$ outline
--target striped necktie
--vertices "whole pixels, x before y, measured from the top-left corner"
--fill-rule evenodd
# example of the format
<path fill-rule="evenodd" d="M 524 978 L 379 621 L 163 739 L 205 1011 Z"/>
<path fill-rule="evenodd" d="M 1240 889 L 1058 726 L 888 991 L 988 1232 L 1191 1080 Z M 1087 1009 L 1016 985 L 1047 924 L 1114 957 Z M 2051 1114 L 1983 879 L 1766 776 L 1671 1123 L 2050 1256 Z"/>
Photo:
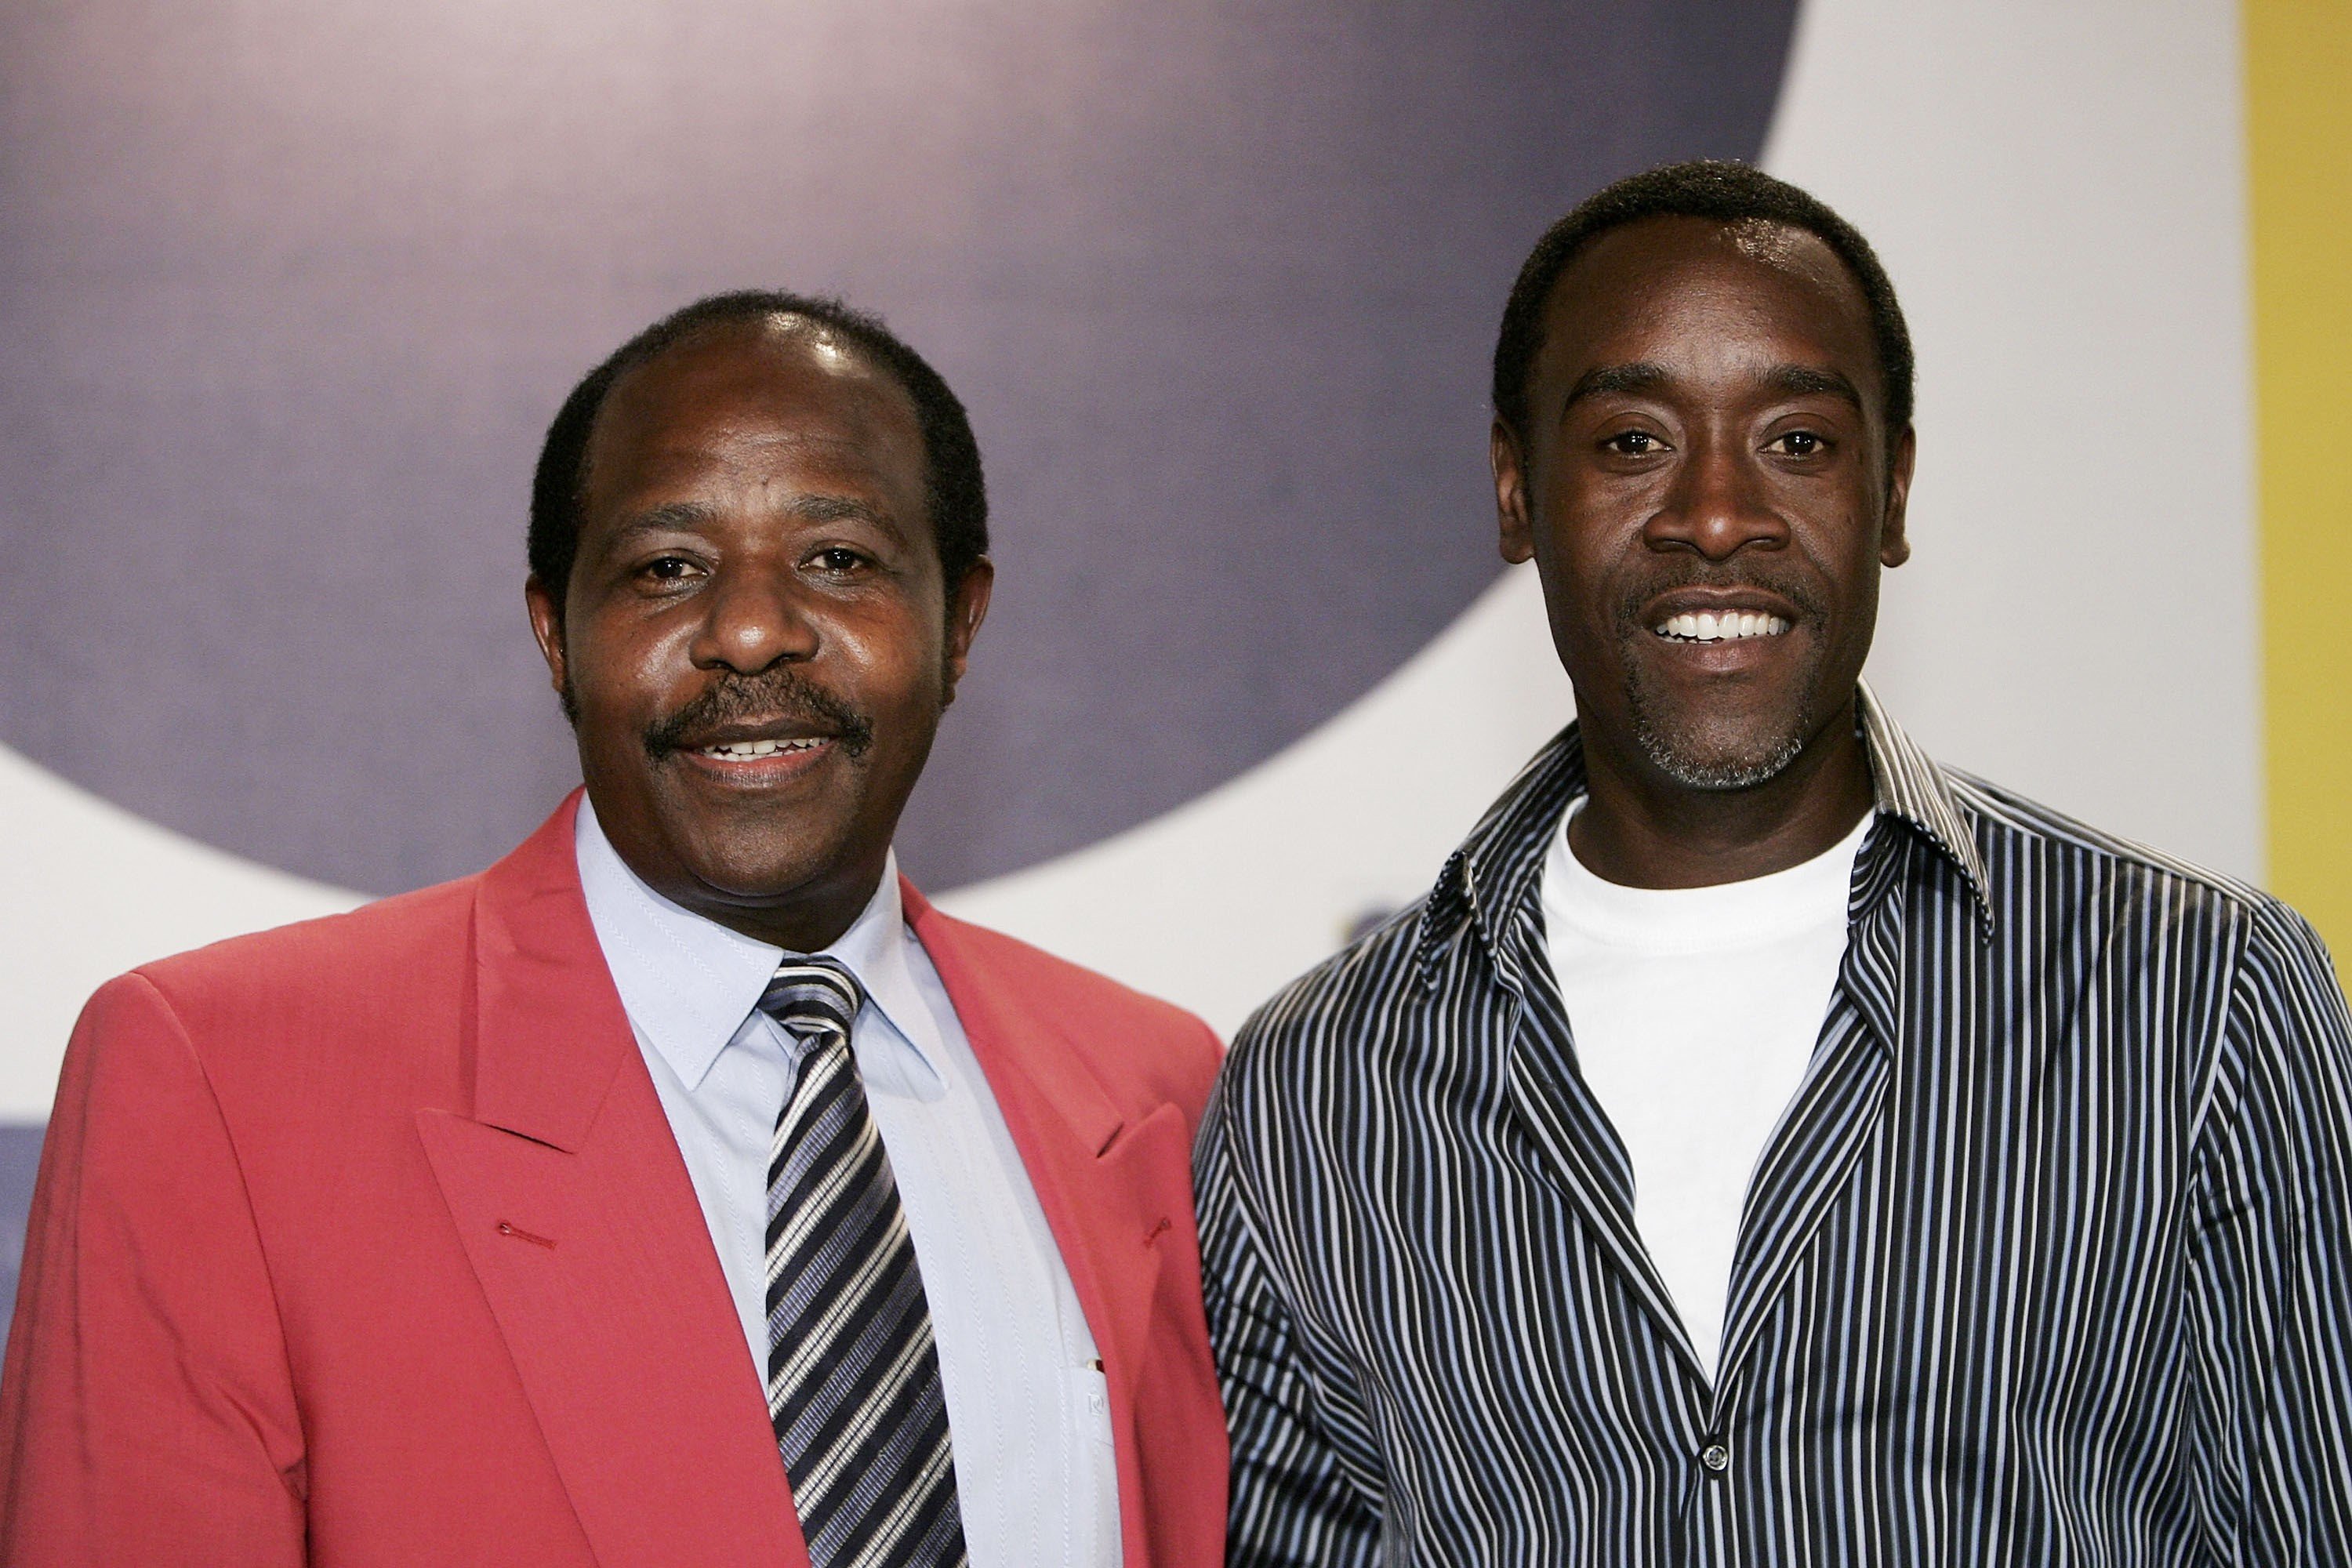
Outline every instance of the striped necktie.
<path fill-rule="evenodd" d="M 850 1030 L 863 996 L 855 976 L 831 959 L 787 956 L 758 1005 L 803 1044 L 796 1081 L 776 1121 L 769 1174 L 766 1270 L 769 1407 L 814 1568 L 954 1568 L 967 1563 L 943 1393 L 927 1300 L 895 1181 L 850 1051 Z"/>

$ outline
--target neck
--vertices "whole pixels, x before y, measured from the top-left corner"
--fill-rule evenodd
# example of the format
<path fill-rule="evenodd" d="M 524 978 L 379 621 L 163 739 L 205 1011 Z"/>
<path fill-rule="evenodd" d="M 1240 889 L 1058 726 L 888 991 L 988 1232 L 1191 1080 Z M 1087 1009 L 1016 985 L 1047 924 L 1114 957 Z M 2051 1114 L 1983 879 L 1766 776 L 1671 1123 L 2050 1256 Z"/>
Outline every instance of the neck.
<path fill-rule="evenodd" d="M 796 953 L 815 953 L 835 943 L 849 930 L 872 899 L 871 886 L 861 898 L 820 908 L 754 910 L 730 907 L 706 908 L 696 910 L 739 934 Z"/>
<path fill-rule="evenodd" d="M 795 953 L 814 953 L 833 945 L 854 925 L 874 898 L 887 860 L 856 868 L 817 885 L 804 885 L 782 900 L 744 898 L 699 883 L 680 891 L 660 889 L 686 909 L 739 934 Z"/>
<path fill-rule="evenodd" d="M 1789 868 L 1822 854 L 1840 842 L 1872 806 L 1874 796 L 1868 757 L 1855 729 L 1854 700 L 1849 698 L 1786 769 L 1761 784 L 1739 790 L 1697 790 L 1667 776 L 1635 746 L 1591 731 L 1583 735 L 1590 795 L 1570 826 L 1570 847 L 1589 870 L 1612 883 L 1651 889 L 1696 888 L 1745 880 Z"/>

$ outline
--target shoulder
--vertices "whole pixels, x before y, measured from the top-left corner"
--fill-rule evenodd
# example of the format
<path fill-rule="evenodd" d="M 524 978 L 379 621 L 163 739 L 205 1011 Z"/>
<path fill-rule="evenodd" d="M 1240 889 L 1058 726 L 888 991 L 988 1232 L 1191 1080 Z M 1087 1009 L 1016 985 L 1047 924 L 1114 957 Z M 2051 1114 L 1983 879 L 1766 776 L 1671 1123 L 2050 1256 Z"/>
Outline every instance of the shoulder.
<path fill-rule="evenodd" d="M 1002 932 L 952 917 L 926 906 L 918 917 L 917 934 L 952 991 L 978 988 L 1035 1020 L 1047 1023 L 1099 1070 L 1158 1098 L 1174 1100 L 1196 1114 L 1223 1057 L 1223 1046 L 1206 1022 L 1180 1007 Z"/>
<path fill-rule="evenodd" d="M 2076 900 L 2120 913 L 2127 910 L 2158 919 L 2178 931 L 2204 927 L 2213 938 L 2244 942 L 2257 928 L 2301 919 L 2273 896 L 2237 878 L 2097 828 L 2010 790 L 1968 774 L 1946 770 L 1954 800 L 1969 822 L 1996 898 L 2034 883 L 2049 893 L 2053 878 L 2070 883 Z"/>
<path fill-rule="evenodd" d="M 2279 899 L 2244 880 L 2093 827 L 1997 785 L 1949 773 L 1955 800 L 1969 818 L 1986 867 L 1995 924 L 2029 920 L 2029 939 L 2047 950 L 2060 944 L 2108 953 L 2196 1011 L 2221 1010 L 2263 1032 L 2284 1026 L 2293 1033 L 2336 1032 L 2345 997 L 2325 943 L 2303 915 Z"/>
<path fill-rule="evenodd" d="M 1236 1033 L 1219 1089 L 1225 1117 L 1247 1121 L 1259 1108 L 1305 1114 L 1331 1110 L 1349 1096 L 1354 1084 L 1382 1057 L 1429 1033 L 1442 1005 L 1437 986 L 1424 983 L 1423 938 L 1426 902 L 1412 902 L 1290 983 L 1254 1012 Z"/>
<path fill-rule="evenodd" d="M 415 1091 L 438 1094 L 452 1085 L 461 1049 L 461 1008 L 470 988 L 471 887 L 463 881 L 393 899 L 344 914 L 233 939 L 149 963 L 106 983 L 86 1004 L 68 1047 L 56 1101 L 59 1117 L 150 1123 L 166 1106 L 208 1104 L 232 1125 L 299 1139 L 295 1123 L 337 1116 L 353 1131 L 375 1111 L 401 1111 Z"/>
<path fill-rule="evenodd" d="M 103 1056 L 180 1042 L 220 1084 L 275 1081 L 297 1067 L 308 1076 L 341 1061 L 363 1073 L 387 1051 L 446 1055 L 457 1033 L 460 1007 L 472 984 L 471 942 L 476 879 L 471 878 L 372 903 L 347 913 L 241 936 L 139 966 L 100 988 L 85 1007 L 75 1038 L 81 1050 Z"/>
<path fill-rule="evenodd" d="M 928 948 L 937 944 L 928 939 L 945 934 L 961 957 L 984 967 L 989 973 L 1018 985 L 1024 993 L 1050 1005 L 1076 1009 L 1087 1016 L 1116 1021 L 1124 1028 L 1187 1037 L 1205 1032 L 1208 1026 L 1188 1011 L 1005 933 L 962 921 L 935 910 L 926 912 L 920 931 Z"/>
<path fill-rule="evenodd" d="M 122 979 L 142 981 L 177 1011 L 194 1015 L 313 1004 L 345 1006 L 413 992 L 431 976 L 463 961 L 471 928 L 478 875 L 373 902 L 352 911 L 237 937 L 142 965 Z"/>

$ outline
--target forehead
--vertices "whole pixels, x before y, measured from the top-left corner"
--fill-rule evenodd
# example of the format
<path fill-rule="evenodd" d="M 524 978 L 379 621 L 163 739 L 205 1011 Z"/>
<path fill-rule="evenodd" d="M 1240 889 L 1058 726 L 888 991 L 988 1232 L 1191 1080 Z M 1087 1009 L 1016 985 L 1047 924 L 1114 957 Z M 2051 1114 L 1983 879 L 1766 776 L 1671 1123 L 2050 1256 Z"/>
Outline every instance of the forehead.
<path fill-rule="evenodd" d="M 910 395 L 856 346 L 799 317 L 771 316 L 699 330 L 622 374 L 608 391 L 587 443 L 583 487 L 591 516 L 643 488 L 730 479 L 794 487 L 872 489 L 900 500 L 919 496 L 926 473 L 919 425 Z"/>
<path fill-rule="evenodd" d="M 1639 219 L 1597 237 L 1560 274 L 1547 301 L 1538 379 L 1572 378 L 1595 364 L 1706 353 L 1768 353 L 1777 360 L 1792 354 L 1833 364 L 1874 395 L 1882 388 L 1870 308 L 1857 280 L 1828 244 L 1811 232 L 1766 219 L 1727 223 L 1684 216 Z"/>

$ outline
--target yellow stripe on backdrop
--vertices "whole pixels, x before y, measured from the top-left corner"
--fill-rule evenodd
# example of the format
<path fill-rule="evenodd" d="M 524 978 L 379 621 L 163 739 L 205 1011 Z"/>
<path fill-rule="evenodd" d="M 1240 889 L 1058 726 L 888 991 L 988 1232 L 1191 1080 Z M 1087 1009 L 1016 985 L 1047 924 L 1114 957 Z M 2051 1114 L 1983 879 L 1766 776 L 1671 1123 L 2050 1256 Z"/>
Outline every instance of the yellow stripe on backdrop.
<path fill-rule="evenodd" d="M 2352 594 L 2352 0 L 2244 0 L 2250 174 L 2271 888 L 2314 921 L 2336 957 L 2339 975 L 2352 973 L 2352 642 L 2340 626 Z M 2194 414 L 2184 411 L 2183 440 L 2194 444 Z"/>

